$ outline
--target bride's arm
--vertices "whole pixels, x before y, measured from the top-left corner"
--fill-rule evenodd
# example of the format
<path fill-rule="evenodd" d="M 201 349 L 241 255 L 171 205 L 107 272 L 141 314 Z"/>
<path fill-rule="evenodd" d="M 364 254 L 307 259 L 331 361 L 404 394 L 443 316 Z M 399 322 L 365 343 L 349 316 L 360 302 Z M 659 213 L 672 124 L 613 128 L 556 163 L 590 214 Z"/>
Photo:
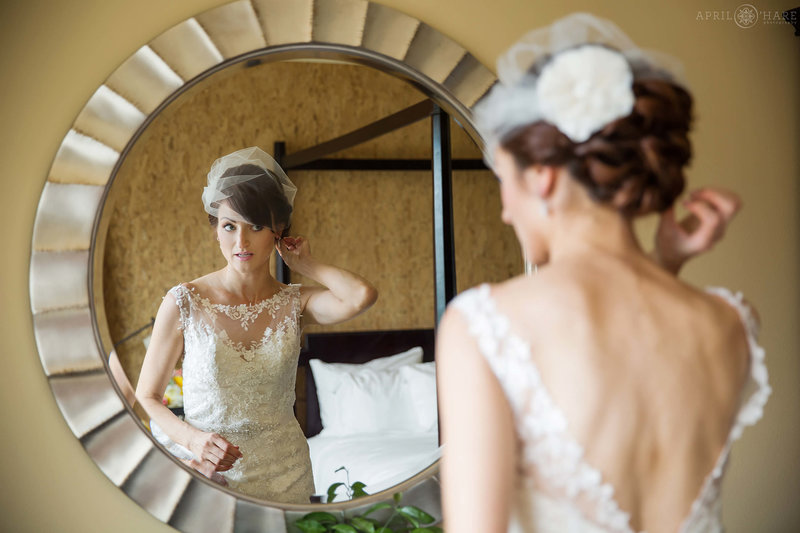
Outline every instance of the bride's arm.
<path fill-rule="evenodd" d="M 445 314 L 438 328 L 436 352 L 440 425 L 444 449 L 442 464 L 442 499 L 446 531 L 478 531 L 488 533 L 506 533 L 513 490 L 515 448 L 514 423 L 510 408 L 500 385 L 466 329 L 466 325 L 458 312 L 450 309 Z"/>
<path fill-rule="evenodd" d="M 216 471 L 225 471 L 230 469 L 235 461 L 243 456 L 238 448 L 217 434 L 204 432 L 179 419 L 162 402 L 162 397 L 177 362 L 183 350 L 183 335 L 179 328 L 180 324 L 179 310 L 173 295 L 168 293 L 163 300 L 156 316 L 151 338 L 145 357 L 136 390 L 136 398 L 148 414 L 171 440 L 190 450 L 196 459 L 189 464 L 209 478 Z"/>
<path fill-rule="evenodd" d="M 302 292 L 303 300 L 303 324 L 334 324 L 354 317 L 369 308 L 377 299 L 377 290 L 364 278 L 347 270 L 319 262 L 311 256 L 309 242 L 302 237 L 288 237 L 281 240 L 278 246 L 278 251 L 291 270 L 320 283 L 323 287 L 304 287 Z"/>
<path fill-rule="evenodd" d="M 709 250 L 722 238 L 729 224 L 741 206 L 741 200 L 734 192 L 710 187 L 692 191 L 683 204 L 690 213 L 679 222 L 675 217 L 674 207 L 662 213 L 655 239 L 655 248 L 651 255 L 655 261 L 668 271 L 677 274 L 688 260 Z"/>

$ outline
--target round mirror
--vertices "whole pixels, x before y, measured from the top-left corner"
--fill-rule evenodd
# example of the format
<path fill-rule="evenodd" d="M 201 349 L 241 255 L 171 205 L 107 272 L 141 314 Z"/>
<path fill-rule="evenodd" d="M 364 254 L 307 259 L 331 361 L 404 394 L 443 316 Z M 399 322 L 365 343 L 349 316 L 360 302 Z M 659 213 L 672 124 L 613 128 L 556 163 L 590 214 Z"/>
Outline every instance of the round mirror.
<path fill-rule="evenodd" d="M 245 530 L 253 527 L 279 531 L 303 513 L 301 506 L 261 502 L 215 485 L 180 465 L 149 438 L 146 415 L 120 400 L 120 388 L 108 379 L 106 356 L 115 350 L 125 378 L 135 386 L 150 320 L 167 288 L 219 267 L 220 257 L 198 199 L 209 165 L 217 156 L 254 144 L 286 158 L 372 126 L 371 134 L 343 147 L 286 168 L 299 187 L 293 232 L 308 236 L 319 258 L 364 275 L 379 287 L 379 304 L 357 319 L 332 328 L 308 328 L 304 361 L 329 357 L 329 336 L 369 347 L 374 338 L 401 332 L 405 342 L 420 344 L 412 332 L 432 332 L 436 321 L 435 201 L 430 168 L 436 165 L 431 113 L 438 107 L 450 113 L 447 143 L 454 165 L 450 202 L 458 287 L 463 289 L 478 280 L 502 279 L 519 270 L 521 259 L 512 233 L 498 221 L 499 199 L 490 172 L 478 169 L 480 156 L 468 110 L 493 82 L 493 76 L 461 48 L 420 22 L 380 5 L 358 2 L 300 2 L 281 11 L 270 1 L 240 1 L 203 13 L 165 32 L 131 57 L 101 86 L 78 117 L 57 155 L 38 210 L 31 267 L 31 289 L 38 348 L 53 391 L 72 430 L 108 477 L 157 517 L 183 530 Z M 405 490 L 409 502 L 438 513 L 436 411 L 425 424 L 427 442 L 399 446 L 405 455 L 376 454 L 384 463 L 359 464 L 359 444 L 375 450 L 378 445 L 363 435 L 393 430 L 362 427 L 359 438 L 319 443 L 315 471 L 317 493 L 336 479 L 338 465 L 347 467 L 360 482 L 364 476 L 370 497 L 326 506 L 337 511 L 362 508 Z M 320 422 L 324 425 L 324 400 L 307 384 L 316 377 L 305 367 L 298 368 L 296 414 L 314 449 Z M 392 341 L 364 358 L 382 357 L 409 347 Z M 497 259 L 493 263 L 475 260 L 487 247 Z M 206 516 L 210 504 L 232 511 Z M 411 403 L 426 396 L 416 383 Z M 422 410 L 430 414 L 436 392 Z M 386 125 L 397 114 L 406 118 Z M 401 465 L 389 473 L 384 465 Z"/>
<path fill-rule="evenodd" d="M 275 148 L 290 164 L 296 152 L 310 151 L 348 133 L 379 125 L 353 146 L 287 170 L 298 187 L 291 232 L 309 238 L 315 257 L 367 277 L 381 294 L 377 304 L 357 318 L 335 326 L 308 326 L 297 379 L 295 413 L 309 441 L 317 495 L 326 495 L 329 485 L 347 481 L 365 483 L 367 493 L 383 491 L 423 470 L 438 457 L 433 346 L 434 310 L 433 186 L 430 165 L 432 150 L 430 111 L 423 110 L 409 118 L 410 125 L 379 127 L 389 118 L 430 102 L 425 95 L 404 81 L 365 66 L 319 61 L 250 62 L 215 73 L 176 99 L 151 122 L 119 165 L 98 225 L 107 227 L 102 275 L 105 312 L 113 347 L 132 389 L 136 387 L 154 314 L 164 294 L 175 284 L 221 268 L 225 264 L 198 198 L 211 160 L 246 144 Z M 453 175 L 454 232 L 457 266 L 466 266 L 459 277 L 500 275 L 520 266 L 510 253 L 493 254 L 505 263 L 491 265 L 465 254 L 503 243 L 509 236 L 497 217 L 497 188 L 481 167 L 480 150 L 454 121 L 450 122 Z M 423 350 L 417 363 L 403 375 L 393 369 L 378 374 L 368 371 L 369 361 L 420 346 Z M 316 381 L 342 379 L 337 366 L 321 365 L 308 368 L 309 360 L 367 365 L 364 372 L 353 370 L 344 374 L 355 389 L 348 392 L 376 407 L 366 411 L 355 402 L 343 403 L 346 391 Z M 180 369 L 165 400 L 176 413 L 182 414 Z M 394 338 L 392 349 L 376 350 L 376 343 Z M 305 284 L 314 282 L 292 274 L 290 281 Z M 346 487 L 340 486 L 336 499 L 347 498 Z M 320 414 L 339 413 L 325 424 Z M 362 382 L 366 375 L 382 384 Z M 149 418 L 139 413 L 145 426 Z"/>

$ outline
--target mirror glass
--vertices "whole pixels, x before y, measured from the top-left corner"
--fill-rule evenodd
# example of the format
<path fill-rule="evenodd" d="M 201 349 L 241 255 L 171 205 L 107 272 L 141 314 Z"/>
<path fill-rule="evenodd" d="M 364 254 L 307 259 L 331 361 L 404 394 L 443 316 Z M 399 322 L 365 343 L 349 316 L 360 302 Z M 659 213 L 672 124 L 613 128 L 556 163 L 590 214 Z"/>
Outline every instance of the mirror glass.
<path fill-rule="evenodd" d="M 285 143 L 287 155 L 353 131 L 428 98 L 408 82 L 365 66 L 319 60 L 237 64 L 215 73 L 176 98 L 154 118 L 124 157 L 116 173 L 101 217 L 107 226 L 102 273 L 105 314 L 122 371 L 135 389 L 144 356 L 149 324 L 170 287 L 222 268 L 225 264 L 200 200 L 209 167 L 217 157 L 253 145 L 273 154 L 276 141 Z M 334 326 L 305 328 L 304 336 L 326 333 L 431 330 L 435 327 L 432 194 L 432 178 L 429 170 L 286 170 L 298 188 L 292 223 L 292 234 L 306 236 L 316 259 L 361 274 L 379 290 L 378 303 L 359 317 Z M 414 475 L 439 457 L 433 363 L 416 365 L 400 396 L 371 397 L 375 406 L 391 403 L 396 410 L 375 428 L 361 412 L 354 412 L 345 428 L 327 428 L 314 436 L 308 414 L 309 374 L 304 365 L 297 370 L 295 415 L 309 438 L 317 494 L 324 494 L 331 482 L 362 481 L 368 494 L 386 489 Z M 454 170 L 453 175 L 453 207 L 458 291 L 482 282 L 505 279 L 522 271 L 522 259 L 512 230 L 500 221 L 499 187 L 489 170 Z M 329 158 L 398 160 L 431 159 L 431 120 L 425 119 L 335 154 Z M 452 158 L 480 160 L 480 150 L 455 119 L 451 120 Z M 172 387 L 168 395 L 177 409 L 179 389 Z M 292 275 L 291 283 L 314 283 L 300 276 Z M 318 402 L 332 401 L 317 386 Z M 335 501 L 349 498 L 342 486 Z M 324 359 L 325 354 L 309 353 L 307 357 Z M 376 389 L 357 392 L 384 395 Z M 433 353 L 425 353 L 425 361 L 433 361 Z M 136 410 L 146 424 L 146 413 Z"/>

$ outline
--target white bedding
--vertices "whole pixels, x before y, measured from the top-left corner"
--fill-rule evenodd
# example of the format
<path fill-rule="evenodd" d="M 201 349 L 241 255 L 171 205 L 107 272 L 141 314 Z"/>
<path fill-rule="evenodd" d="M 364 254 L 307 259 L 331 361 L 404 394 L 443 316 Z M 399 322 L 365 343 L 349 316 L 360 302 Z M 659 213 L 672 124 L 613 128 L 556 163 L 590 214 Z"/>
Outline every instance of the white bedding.
<path fill-rule="evenodd" d="M 438 443 L 438 431 L 422 433 L 394 432 L 367 433 L 344 435 L 328 435 L 324 431 L 308 440 L 317 495 L 324 495 L 332 483 L 348 481 L 344 471 L 334 472 L 343 465 L 349 470 L 350 484 L 360 480 L 366 485 L 365 492 L 373 494 L 396 485 L 424 469 L 440 457 L 441 453 Z M 346 492 L 343 487 L 338 488 L 336 502 L 347 499 Z"/>

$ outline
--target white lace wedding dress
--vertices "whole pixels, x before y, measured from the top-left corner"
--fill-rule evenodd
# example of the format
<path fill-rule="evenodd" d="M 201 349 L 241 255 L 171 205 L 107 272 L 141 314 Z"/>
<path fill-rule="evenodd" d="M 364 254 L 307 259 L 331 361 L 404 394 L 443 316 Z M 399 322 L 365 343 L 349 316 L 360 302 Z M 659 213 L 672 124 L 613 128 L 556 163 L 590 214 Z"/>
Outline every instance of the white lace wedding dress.
<path fill-rule="evenodd" d="M 243 455 L 229 471 L 222 473 L 231 489 L 265 500 L 288 503 L 309 503 L 314 487 L 308 444 L 293 413 L 297 365 L 300 348 L 300 293 L 298 285 L 285 286 L 272 297 L 254 304 L 232 306 L 213 303 L 185 285 L 178 285 L 169 291 L 179 307 L 184 339 L 183 386 L 185 421 L 203 431 L 216 432 L 238 447 Z M 191 452 L 172 441 L 155 425 L 152 434 L 174 454 L 182 458 L 192 457 Z"/>
<path fill-rule="evenodd" d="M 526 342 L 511 331 L 508 319 L 497 310 L 487 284 L 461 293 L 451 304 L 467 321 L 469 331 L 502 387 L 511 407 L 520 444 L 517 490 L 509 530 L 510 532 L 597 533 L 603 532 L 632 533 L 628 514 L 621 509 L 615 500 L 613 487 L 603 481 L 601 473 L 583 459 L 583 449 L 568 433 L 567 420 L 546 389 L 535 364 L 531 360 Z M 758 421 L 771 390 L 768 382 L 763 349 L 756 343 L 757 325 L 740 293 L 735 295 L 725 289 L 713 288 L 708 291 L 721 297 L 738 311 L 747 331 L 751 357 L 751 370 L 740 408 L 723 450 L 681 526 L 680 533 L 721 532 L 720 488 L 730 449 L 746 427 Z"/>

